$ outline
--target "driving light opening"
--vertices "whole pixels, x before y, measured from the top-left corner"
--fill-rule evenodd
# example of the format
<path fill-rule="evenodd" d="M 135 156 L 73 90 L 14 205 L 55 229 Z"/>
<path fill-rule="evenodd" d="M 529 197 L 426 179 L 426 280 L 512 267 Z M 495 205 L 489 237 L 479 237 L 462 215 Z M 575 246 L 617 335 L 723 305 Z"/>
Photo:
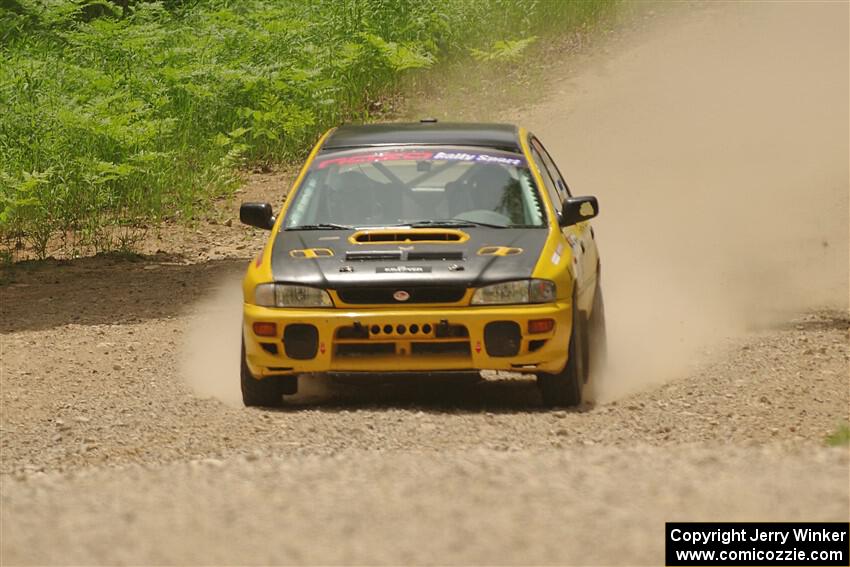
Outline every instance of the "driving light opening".
<path fill-rule="evenodd" d="M 256 335 L 266 337 L 274 337 L 277 335 L 276 324 L 267 322 L 254 322 L 253 325 L 253 330 Z"/>
<path fill-rule="evenodd" d="M 535 320 L 528 320 L 528 332 L 531 334 L 537 334 L 550 332 L 555 326 L 555 321 L 552 319 L 539 319 Z"/>

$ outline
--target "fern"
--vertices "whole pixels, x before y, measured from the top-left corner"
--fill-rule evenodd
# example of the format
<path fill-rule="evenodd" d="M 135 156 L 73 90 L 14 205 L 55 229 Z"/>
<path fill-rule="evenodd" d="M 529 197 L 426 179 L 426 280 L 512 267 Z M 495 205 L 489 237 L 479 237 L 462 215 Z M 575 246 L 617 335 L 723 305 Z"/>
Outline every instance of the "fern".
<path fill-rule="evenodd" d="M 367 117 L 374 101 L 397 88 L 400 77 L 432 68 L 437 61 L 471 55 L 486 65 L 518 61 L 538 34 L 559 27 L 580 27 L 597 18 L 617 0 L 257 0 L 188 2 L 131 0 L 120 5 L 110 0 L 16 0 L 0 10 L 0 242 L 28 241 L 39 255 L 47 254 L 49 241 L 58 234 L 71 234 L 72 247 L 85 242 L 98 248 L 133 241 L 129 236 L 113 239 L 114 227 L 128 228 L 180 212 L 187 218 L 206 207 L 211 198 L 230 192 L 239 181 L 238 168 L 301 158 L 321 131 L 342 121 Z M 492 37 L 524 38 L 491 41 Z"/>
<path fill-rule="evenodd" d="M 504 63 L 512 63 L 518 61 L 522 56 L 527 47 L 534 43 L 538 37 L 532 36 L 517 40 L 499 40 L 492 43 L 490 49 L 486 50 L 471 48 L 470 53 L 477 61 Z"/>

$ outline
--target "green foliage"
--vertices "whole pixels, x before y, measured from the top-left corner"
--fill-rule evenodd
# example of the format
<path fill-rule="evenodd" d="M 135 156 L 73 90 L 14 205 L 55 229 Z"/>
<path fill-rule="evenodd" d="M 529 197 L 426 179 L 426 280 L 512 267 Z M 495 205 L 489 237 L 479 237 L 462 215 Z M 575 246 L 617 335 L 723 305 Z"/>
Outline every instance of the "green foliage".
<path fill-rule="evenodd" d="M 320 132 L 343 121 L 367 119 L 371 104 L 396 88 L 402 75 L 472 52 L 480 61 L 516 61 L 537 34 L 574 29 L 593 22 L 617 0 L 219 0 L 0 0 L 0 236 L 5 243 L 27 244 L 44 257 L 51 237 L 73 235 L 76 243 L 100 249 L 126 245 L 127 237 L 110 240 L 115 228 L 138 226 L 176 215 L 189 219 L 215 198 L 235 188 L 238 168 L 276 163 L 301 158 Z"/>
<path fill-rule="evenodd" d="M 826 438 L 826 444 L 830 446 L 846 446 L 850 445 L 850 424 L 845 423 L 840 425 L 837 429 Z"/>
<path fill-rule="evenodd" d="M 492 62 L 515 62 L 519 60 L 526 48 L 537 40 L 536 36 L 529 37 L 517 40 L 498 40 L 493 43 L 490 49 L 486 50 L 471 48 L 470 51 L 474 58 L 479 61 Z"/>

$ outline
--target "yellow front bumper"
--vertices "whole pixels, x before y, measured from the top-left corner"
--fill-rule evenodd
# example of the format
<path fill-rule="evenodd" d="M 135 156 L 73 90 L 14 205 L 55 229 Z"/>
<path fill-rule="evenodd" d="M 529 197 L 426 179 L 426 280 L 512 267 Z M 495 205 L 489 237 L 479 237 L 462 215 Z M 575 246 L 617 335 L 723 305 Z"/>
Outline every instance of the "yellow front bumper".
<path fill-rule="evenodd" d="M 543 305 L 431 308 L 304 309 L 283 309 L 244 304 L 243 333 L 248 368 L 255 377 L 316 372 L 422 372 L 478 370 L 506 370 L 520 372 L 559 372 L 566 364 L 572 317 L 569 301 Z M 518 353 L 512 356 L 488 356 L 483 331 L 488 322 L 509 321 L 518 323 L 521 333 L 521 341 Z M 309 324 L 317 327 L 319 344 L 315 357 L 304 361 L 287 357 L 283 339 L 283 329 L 290 324 Z M 414 335 L 408 331 L 413 324 L 421 329 L 428 325 L 433 328 L 442 322 L 451 326 L 462 326 L 468 331 L 468 337 L 454 338 L 440 338 L 420 332 Z M 352 327 L 356 322 L 367 328 L 396 328 L 402 324 L 407 331 L 403 334 L 382 332 L 365 338 L 339 338 L 339 329 Z M 555 326 L 551 331 L 534 334 L 528 333 L 528 320 L 555 319 Z M 258 337 L 252 328 L 255 322 L 276 323 L 275 337 Z M 376 351 L 350 355 L 351 350 L 367 349 L 379 343 L 385 346 Z M 456 343 L 449 351 L 443 353 L 437 343 Z"/>

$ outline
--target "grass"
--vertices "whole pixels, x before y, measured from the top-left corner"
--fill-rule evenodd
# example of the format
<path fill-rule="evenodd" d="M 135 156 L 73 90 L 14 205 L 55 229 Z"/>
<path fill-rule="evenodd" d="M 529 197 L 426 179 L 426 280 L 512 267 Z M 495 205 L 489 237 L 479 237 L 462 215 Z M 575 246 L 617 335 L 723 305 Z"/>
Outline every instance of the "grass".
<path fill-rule="evenodd" d="M 0 185 L 0 248 L 7 256 L 24 246 L 43 258 L 58 239 L 65 249 L 131 250 L 141 228 L 170 218 L 193 219 L 211 200 L 230 193 L 240 182 L 239 172 L 246 167 L 261 168 L 300 159 L 322 130 L 344 121 L 369 121 L 385 99 L 394 95 L 411 76 L 426 83 L 433 67 L 465 60 L 493 69 L 519 61 L 535 39 L 585 28 L 614 9 L 614 0 L 165 0 L 0 0 Z"/>
<path fill-rule="evenodd" d="M 837 429 L 826 438 L 826 444 L 829 446 L 850 446 L 850 424 L 844 423 L 839 425 Z"/>

